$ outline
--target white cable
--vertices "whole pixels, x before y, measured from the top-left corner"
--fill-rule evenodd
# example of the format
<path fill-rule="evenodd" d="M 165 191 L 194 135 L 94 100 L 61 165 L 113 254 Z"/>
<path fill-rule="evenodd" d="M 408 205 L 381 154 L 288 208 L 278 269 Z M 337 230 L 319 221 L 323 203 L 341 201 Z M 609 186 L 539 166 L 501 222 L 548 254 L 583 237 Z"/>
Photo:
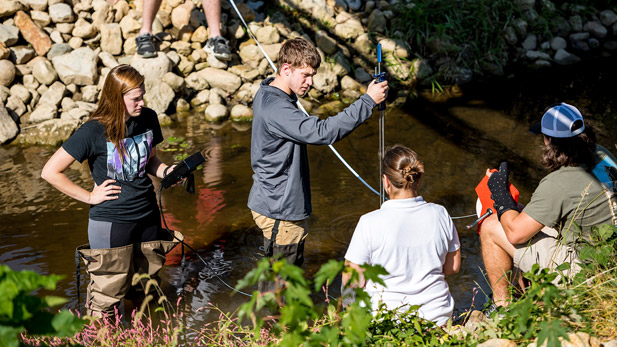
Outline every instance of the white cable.
<path fill-rule="evenodd" d="M 274 71 L 276 73 L 277 70 L 275 65 L 260 44 L 238 9 L 234 1 L 235 0 L 229 0 L 232 6 L 251 37 L 255 42 Z M 363 184 L 373 192 L 378 195 L 380 195 L 380 193 L 368 184 L 344 159 L 332 145 L 327 145 L 331 150 L 356 178 L 360 180 Z M 307 112 L 302 105 L 298 99 L 297 104 L 298 108 L 308 117 L 310 116 Z"/>
<path fill-rule="evenodd" d="M 380 196 L 380 202 L 383 202 L 383 200 L 387 200 L 383 194 L 376 190 L 363 179 L 346 161 L 338 152 L 332 145 L 327 145 L 335 155 L 354 176 L 369 189 L 374 193 Z M 277 70 L 275 65 L 262 47 L 252 31 L 244 19 L 236 5 L 234 0 L 229 0 L 231 5 L 240 19 L 252 39 L 253 39 L 275 73 Z M 311 117 L 301 104 L 298 99 L 297 104 L 298 108 L 308 117 Z M 475 215 L 474 213 L 473 215 L 458 217 L 453 217 L 453 219 L 460 218 L 467 218 Z M 380 146 L 384 143 L 383 138 L 380 138 Z M 380 119 L 380 126 L 382 123 L 382 119 Z M 381 169 L 381 162 L 379 166 Z M 379 180 L 381 183 L 381 176 Z M 383 117 L 385 121 L 385 117 Z"/>

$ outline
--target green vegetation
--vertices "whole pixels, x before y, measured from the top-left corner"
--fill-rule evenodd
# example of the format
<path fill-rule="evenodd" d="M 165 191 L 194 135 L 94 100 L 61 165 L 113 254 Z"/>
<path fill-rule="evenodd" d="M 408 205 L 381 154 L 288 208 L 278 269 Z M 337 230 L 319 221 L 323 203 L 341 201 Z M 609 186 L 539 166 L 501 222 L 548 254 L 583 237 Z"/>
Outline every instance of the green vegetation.
<path fill-rule="evenodd" d="M 55 275 L 43 276 L 31 271 L 12 271 L 7 265 L 0 265 L 0 346 L 12 347 L 21 345 L 18 338 L 21 333 L 27 332 L 32 335 L 52 336 L 61 337 L 71 336 L 80 330 L 86 322 L 64 309 L 56 314 L 49 312 L 49 308 L 66 303 L 66 299 L 55 296 L 45 296 L 41 298 L 30 293 L 42 289 L 55 290 L 56 284 L 62 277 Z"/>
<path fill-rule="evenodd" d="M 585 332 L 602 340 L 617 339 L 617 226 L 602 225 L 592 229 L 592 237 L 581 249 L 582 269 L 570 283 L 559 277 L 570 266 L 564 263 L 554 272 L 536 267 L 523 275 L 530 284 L 524 292 L 516 291 L 517 300 L 506 309 L 502 308 L 492 314 L 491 320 L 481 323 L 473 330 L 457 326 L 438 327 L 416 315 L 417 307 L 411 307 L 405 312 L 387 310 L 383 305 L 371 314 L 369 296 L 360 288 L 348 288 L 342 298 L 332 298 L 328 293 L 330 283 L 343 272 L 351 273 L 351 283 L 357 282 L 359 276 L 353 269 L 344 267 L 342 262 L 331 260 L 316 273 L 313 280 L 307 279 L 303 270 L 282 260 L 263 259 L 237 284 L 240 289 L 271 282 L 271 290 L 254 291 L 251 298 L 234 313 L 220 312 L 219 320 L 209 324 L 198 331 L 191 331 L 182 324 L 182 309 L 173 309 L 166 304 L 161 319 L 151 320 L 152 312 L 141 319 L 135 317 L 130 327 L 124 327 L 119 316 L 94 321 L 72 338 L 62 338 L 79 327 L 75 322 L 61 333 L 53 333 L 54 339 L 28 338 L 27 342 L 52 341 L 57 344 L 80 344 L 86 346 L 136 345 L 145 346 L 176 346 L 184 341 L 195 346 L 382 346 L 473 346 L 492 338 L 507 338 L 519 343 L 530 343 L 537 339 L 538 345 L 561 346 L 560 339 L 568 339 L 568 333 Z M 364 266 L 365 278 L 377 282 L 383 282 L 379 277 L 386 272 L 380 266 Z M 12 333 L 34 332 L 28 326 Z M 325 302 L 315 303 L 315 296 L 326 296 Z M 7 280 L 3 278 L 0 288 L 5 288 Z M 145 306 L 134 317 L 142 316 Z M 186 340 L 185 334 L 192 336 L 190 341 Z M 214 306 L 207 309 L 218 310 Z"/>

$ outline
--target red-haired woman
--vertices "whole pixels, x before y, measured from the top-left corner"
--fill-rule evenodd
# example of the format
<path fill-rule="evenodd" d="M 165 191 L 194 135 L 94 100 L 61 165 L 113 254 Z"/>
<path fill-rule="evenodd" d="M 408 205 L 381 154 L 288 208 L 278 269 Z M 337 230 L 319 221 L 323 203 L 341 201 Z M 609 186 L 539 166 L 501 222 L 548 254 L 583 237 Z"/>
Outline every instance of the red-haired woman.
<path fill-rule="evenodd" d="M 87 314 L 98 316 L 112 313 L 127 293 L 131 285 L 132 273 L 148 267 L 148 262 L 144 262 L 153 248 L 174 246 L 157 241 L 167 237 L 161 230 L 160 215 L 152 182 L 148 174 L 162 178 L 170 168 L 157 157 L 155 146 L 163 140 L 156 113 L 144 106 L 144 77 L 133 67 L 119 64 L 110 71 L 105 81 L 98 106 L 91 118 L 78 129 L 47 162 L 42 171 L 42 178 L 70 197 L 90 205 L 88 231 L 89 249 L 79 249 L 86 262 L 91 279 L 88 286 Z M 86 190 L 69 179 L 64 172 L 75 160 L 79 162 L 88 161 L 94 184 L 92 191 Z M 157 259 L 159 270 L 165 260 Z M 155 276 L 158 271 L 149 274 Z"/>

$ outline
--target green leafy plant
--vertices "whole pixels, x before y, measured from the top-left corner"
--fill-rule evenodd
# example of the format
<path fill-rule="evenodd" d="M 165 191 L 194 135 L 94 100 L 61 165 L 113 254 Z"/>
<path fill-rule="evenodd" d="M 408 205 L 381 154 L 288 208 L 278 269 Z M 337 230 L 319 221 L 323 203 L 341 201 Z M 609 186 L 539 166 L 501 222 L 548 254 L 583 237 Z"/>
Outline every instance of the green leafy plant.
<path fill-rule="evenodd" d="M 56 275 L 44 276 L 32 271 L 14 271 L 5 265 L 0 265 L 0 346 L 20 346 L 19 338 L 20 334 L 55 336 L 60 337 L 73 335 L 83 327 L 85 320 L 79 318 L 67 310 L 62 310 L 57 313 L 50 312 L 50 308 L 66 303 L 66 299 L 55 296 L 44 296 L 40 298 L 30 293 L 43 289 L 53 291 L 61 277 Z"/>

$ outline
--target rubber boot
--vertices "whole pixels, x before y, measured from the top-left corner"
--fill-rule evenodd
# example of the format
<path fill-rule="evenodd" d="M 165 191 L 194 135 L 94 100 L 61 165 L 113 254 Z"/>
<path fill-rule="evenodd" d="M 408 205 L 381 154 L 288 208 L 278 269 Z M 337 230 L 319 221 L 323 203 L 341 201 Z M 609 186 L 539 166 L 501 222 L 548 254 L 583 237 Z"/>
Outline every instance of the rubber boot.
<path fill-rule="evenodd" d="M 133 270 L 133 245 L 129 245 L 121 247 L 102 249 L 90 249 L 88 245 L 81 245 L 77 249 L 86 266 L 86 270 L 90 276 L 87 288 L 87 299 L 86 304 L 87 314 L 94 317 L 100 317 L 106 315 L 114 315 L 115 311 L 128 291 L 130 287 Z"/>

